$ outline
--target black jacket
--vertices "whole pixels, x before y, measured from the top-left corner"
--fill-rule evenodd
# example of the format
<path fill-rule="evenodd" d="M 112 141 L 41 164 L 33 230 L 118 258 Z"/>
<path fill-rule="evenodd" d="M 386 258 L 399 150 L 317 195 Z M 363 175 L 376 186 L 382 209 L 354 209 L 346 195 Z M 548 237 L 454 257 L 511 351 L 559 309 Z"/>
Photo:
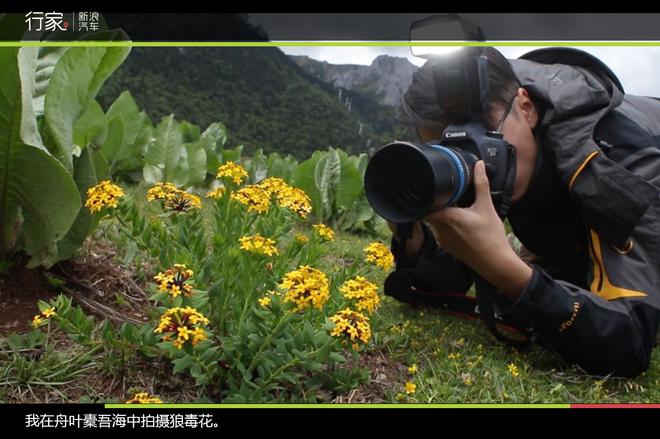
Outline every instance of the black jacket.
<path fill-rule="evenodd" d="M 526 87 L 543 113 L 537 132 L 540 148 L 531 186 L 523 199 L 511 208 L 508 219 L 517 238 L 534 257 L 532 278 L 519 299 L 511 304 L 503 296 L 495 308 L 502 316 L 530 332 L 568 363 L 576 364 L 589 373 L 600 375 L 636 376 L 648 368 L 660 320 L 660 101 L 623 94 L 617 83 L 600 72 L 581 67 L 555 64 L 542 64 L 526 60 L 511 60 L 522 86 Z M 420 298 L 396 297 L 406 301 L 423 301 L 424 292 L 468 292 L 474 278 L 468 267 L 438 247 L 428 228 L 424 227 L 426 238 L 423 252 L 413 265 L 406 267 L 397 259 L 397 272 L 406 274 Z M 397 256 L 397 241 L 392 239 L 392 251 Z"/>

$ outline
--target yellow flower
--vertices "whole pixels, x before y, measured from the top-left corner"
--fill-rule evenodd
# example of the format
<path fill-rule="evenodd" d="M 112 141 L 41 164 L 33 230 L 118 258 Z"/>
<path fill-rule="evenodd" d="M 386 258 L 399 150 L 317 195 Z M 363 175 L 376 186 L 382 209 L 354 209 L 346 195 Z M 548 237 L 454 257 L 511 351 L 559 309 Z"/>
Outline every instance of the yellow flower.
<path fill-rule="evenodd" d="M 467 386 L 471 386 L 473 384 L 471 375 L 468 373 L 461 373 L 461 377 L 463 384 Z"/>
<path fill-rule="evenodd" d="M 320 310 L 329 298 L 329 281 L 326 275 L 319 270 L 306 266 L 302 266 L 297 270 L 287 273 L 279 287 L 286 291 L 285 295 L 284 302 L 293 302 L 296 306 L 295 311 L 301 311 L 309 307 L 314 307 Z"/>
<path fill-rule="evenodd" d="M 508 365 L 508 369 L 512 376 L 514 377 L 518 377 L 519 375 L 519 370 L 517 366 L 513 363 L 512 363 Z"/>
<path fill-rule="evenodd" d="M 416 390 L 417 385 L 409 381 L 405 383 L 405 390 L 407 394 L 414 394 Z"/>
<path fill-rule="evenodd" d="M 324 239 L 329 241 L 334 239 L 334 233 L 332 229 L 327 226 L 323 224 L 317 224 L 313 225 L 314 229 L 320 237 Z"/>
<path fill-rule="evenodd" d="M 179 190 L 173 183 L 166 182 L 164 183 L 158 183 L 152 187 L 147 191 L 147 201 L 163 200 L 167 199 L 170 194 Z"/>
<path fill-rule="evenodd" d="M 276 195 L 276 196 L 285 191 L 290 187 L 282 178 L 276 177 L 269 177 L 259 182 L 257 185 L 266 192 L 269 196 Z"/>
<path fill-rule="evenodd" d="M 234 184 L 238 185 L 242 183 L 243 181 L 248 175 L 247 171 L 240 165 L 231 161 L 229 161 L 218 168 L 217 178 L 221 178 L 225 177 L 232 180 Z"/>
<path fill-rule="evenodd" d="M 364 250 L 366 254 L 366 261 L 372 263 L 376 265 L 384 270 L 388 270 L 392 267 L 394 263 L 394 259 L 392 254 L 390 250 L 386 245 L 381 242 L 373 242 L 367 246 Z"/>
<path fill-rule="evenodd" d="M 256 235 L 239 238 L 241 244 L 240 249 L 248 251 L 253 253 L 270 256 L 277 255 L 279 254 L 277 249 L 275 245 L 275 241 L 271 239 L 263 237 L 259 234 Z"/>
<path fill-rule="evenodd" d="M 190 297 L 193 293 L 193 284 L 187 282 L 195 273 L 191 270 L 186 268 L 186 266 L 181 264 L 174 264 L 174 267 L 159 273 L 154 278 L 158 283 L 160 292 L 168 292 L 173 299 L 180 294 Z"/>
<path fill-rule="evenodd" d="M 408 368 L 408 372 L 411 374 L 415 374 L 417 371 L 417 366 L 415 363 Z"/>
<path fill-rule="evenodd" d="M 222 198 L 226 190 L 226 188 L 222 186 L 207 192 L 206 197 L 207 198 L 217 199 Z"/>
<path fill-rule="evenodd" d="M 344 341 L 350 341 L 355 349 L 355 341 L 361 341 L 366 344 L 368 343 L 371 337 L 371 330 L 368 317 L 358 312 L 353 311 L 348 308 L 344 309 L 328 319 L 334 323 L 335 323 L 335 327 L 331 330 L 330 335 L 338 337 L 344 337 Z"/>
<path fill-rule="evenodd" d="M 449 359 L 454 360 L 458 360 L 460 358 L 461 354 L 459 353 L 450 353 L 448 356 Z"/>
<path fill-rule="evenodd" d="M 85 205 L 93 214 L 105 207 L 109 207 L 116 208 L 118 203 L 119 198 L 123 197 L 124 193 L 122 189 L 108 180 L 106 180 L 92 187 L 87 190 L 87 198 Z"/>
<path fill-rule="evenodd" d="M 138 393 L 131 399 L 127 401 L 126 400 L 126 404 L 158 404 L 162 403 L 162 400 L 155 396 L 151 396 L 145 392 Z"/>
<path fill-rule="evenodd" d="M 296 242 L 297 241 L 302 244 L 304 244 L 308 242 L 309 240 L 309 238 L 305 235 L 301 233 L 299 233 L 295 235 Z"/>
<path fill-rule="evenodd" d="M 193 209 L 201 209 L 201 199 L 197 196 L 177 188 L 173 183 L 164 183 L 158 183 L 147 191 L 147 201 L 154 201 L 158 200 L 163 201 L 163 208 L 177 212 L 186 212 Z"/>
<path fill-rule="evenodd" d="M 55 309 L 52 307 L 42 311 L 43 316 L 47 318 L 49 318 L 56 315 Z"/>
<path fill-rule="evenodd" d="M 186 341 L 190 341 L 193 346 L 203 340 L 207 339 L 206 333 L 200 325 L 209 325 L 210 321 L 195 309 L 190 307 L 181 308 L 177 307 L 168 309 L 160 318 L 159 326 L 154 330 L 154 333 L 163 334 L 162 341 L 169 341 L 176 337 L 172 344 L 178 349 L 181 349 Z"/>
<path fill-rule="evenodd" d="M 302 218 L 306 218 L 312 210 L 310 198 L 304 191 L 298 188 L 288 186 L 277 194 L 277 200 L 279 205 L 297 214 Z"/>
<path fill-rule="evenodd" d="M 197 196 L 181 190 L 174 192 L 172 192 L 164 202 L 164 208 L 172 211 L 185 213 L 193 209 L 201 209 L 201 199 Z"/>
<path fill-rule="evenodd" d="M 258 213 L 264 213 L 270 208 L 270 198 L 267 192 L 255 185 L 249 185 L 231 194 L 230 199 L 248 207 L 248 211 L 255 211 Z"/>
<path fill-rule="evenodd" d="M 340 290 L 347 299 L 357 299 L 356 308 L 360 311 L 365 310 L 371 314 L 376 309 L 380 302 L 376 285 L 370 282 L 365 278 L 358 275 L 355 279 L 351 279 L 345 282 L 340 288 Z"/>
<path fill-rule="evenodd" d="M 41 314 L 39 314 L 34 316 L 32 322 L 32 326 L 35 328 L 39 327 L 44 321 L 41 316 Z"/>
<path fill-rule="evenodd" d="M 34 316 L 32 322 L 32 327 L 37 328 L 42 325 L 45 321 L 51 317 L 56 316 L 55 308 L 51 307 Z"/>
<path fill-rule="evenodd" d="M 269 297 L 263 297 L 259 299 L 258 298 L 258 302 L 261 307 L 265 307 L 264 308 L 269 306 L 271 302 L 271 298 Z"/>

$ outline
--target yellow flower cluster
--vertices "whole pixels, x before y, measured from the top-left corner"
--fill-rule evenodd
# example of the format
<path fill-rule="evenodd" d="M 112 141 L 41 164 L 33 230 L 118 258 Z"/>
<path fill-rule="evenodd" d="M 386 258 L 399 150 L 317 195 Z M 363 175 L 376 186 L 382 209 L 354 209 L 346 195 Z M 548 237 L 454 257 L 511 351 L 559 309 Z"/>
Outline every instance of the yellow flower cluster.
<path fill-rule="evenodd" d="M 270 198 L 267 192 L 255 185 L 249 185 L 231 194 L 230 199 L 248 207 L 248 211 L 255 211 L 260 214 L 266 212 L 270 206 Z"/>
<path fill-rule="evenodd" d="M 328 319 L 336 324 L 330 333 L 330 335 L 338 337 L 344 337 L 345 341 L 349 341 L 353 343 L 353 348 L 357 348 L 357 344 L 356 341 L 361 341 L 366 344 L 368 343 L 371 337 L 371 329 L 369 323 L 369 318 L 358 312 L 353 311 L 348 307 Z"/>
<path fill-rule="evenodd" d="M 508 365 L 508 369 L 512 376 L 514 377 L 518 377 L 520 373 L 518 367 L 513 363 L 512 363 Z"/>
<path fill-rule="evenodd" d="M 217 178 L 221 178 L 225 177 L 232 180 L 234 184 L 238 185 L 242 183 L 243 181 L 248 175 L 247 171 L 240 165 L 231 161 L 229 161 L 218 168 Z"/>
<path fill-rule="evenodd" d="M 278 250 L 275 245 L 275 241 L 269 238 L 265 238 L 259 234 L 253 236 L 249 236 L 238 238 L 241 244 L 240 249 L 248 251 L 253 253 L 265 255 L 269 256 L 278 255 Z"/>
<path fill-rule="evenodd" d="M 191 270 L 186 268 L 186 266 L 182 264 L 174 264 L 174 267 L 159 273 L 154 278 L 158 283 L 160 292 L 168 292 L 172 298 L 174 298 L 181 294 L 188 297 L 192 296 L 193 290 L 193 285 L 187 282 L 195 273 Z"/>
<path fill-rule="evenodd" d="M 164 183 L 158 183 L 152 187 L 147 191 L 147 200 L 150 201 L 161 200 L 165 200 L 173 193 L 179 190 L 173 183 L 166 182 Z"/>
<path fill-rule="evenodd" d="M 127 404 L 161 404 L 162 400 L 155 396 L 151 396 L 146 391 L 141 393 L 136 393 L 133 398 L 125 402 Z"/>
<path fill-rule="evenodd" d="M 206 198 L 217 199 L 221 198 L 223 197 L 226 190 L 225 186 L 221 186 L 206 193 Z"/>
<path fill-rule="evenodd" d="M 407 394 L 414 394 L 416 390 L 417 385 L 409 381 L 405 383 L 405 390 Z"/>
<path fill-rule="evenodd" d="M 122 189 L 108 180 L 106 180 L 92 187 L 87 190 L 87 198 L 85 205 L 93 214 L 105 207 L 109 207 L 116 208 L 118 203 L 119 198 L 123 197 L 124 193 Z"/>
<path fill-rule="evenodd" d="M 201 209 L 201 199 L 197 196 L 177 188 L 173 183 L 158 183 L 147 191 L 147 200 L 150 201 L 161 200 L 164 202 L 163 206 L 165 209 L 177 212 L 186 212 L 192 209 Z"/>
<path fill-rule="evenodd" d="M 356 307 L 358 311 L 366 310 L 367 312 L 371 313 L 376 309 L 380 302 L 377 287 L 374 283 L 370 282 L 365 278 L 361 276 L 357 276 L 356 278 L 348 280 L 340 287 L 340 290 L 347 299 L 357 299 Z"/>
<path fill-rule="evenodd" d="M 42 325 L 47 319 L 56 315 L 55 308 L 51 307 L 34 316 L 32 321 L 32 325 L 35 329 L 36 328 Z"/>
<path fill-rule="evenodd" d="M 301 266 L 299 269 L 288 273 L 284 276 L 283 281 L 279 286 L 286 291 L 284 302 L 293 302 L 296 306 L 296 311 L 301 311 L 309 307 L 314 307 L 320 310 L 329 298 L 330 293 L 329 288 L 329 281 L 326 275 L 319 270 L 306 266 Z"/>
<path fill-rule="evenodd" d="M 376 265 L 384 270 L 388 270 L 392 267 L 394 263 L 394 259 L 392 254 L 390 250 L 386 245 L 381 242 L 374 242 L 365 247 L 364 251 L 366 254 L 366 261 L 372 263 Z"/>
<path fill-rule="evenodd" d="M 209 320 L 195 309 L 191 307 L 180 308 L 176 307 L 167 310 L 160 318 L 159 326 L 153 332 L 160 334 L 165 333 L 162 339 L 164 341 L 173 341 L 174 346 L 178 349 L 181 349 L 186 341 L 190 340 L 193 346 L 202 341 L 207 339 L 207 335 L 205 331 L 201 326 L 210 324 Z"/>
<path fill-rule="evenodd" d="M 296 242 L 297 241 L 302 244 L 308 243 L 309 239 L 306 235 L 302 233 L 299 233 L 295 235 Z"/>
<path fill-rule="evenodd" d="M 282 179 L 278 177 L 269 177 L 260 182 L 257 186 L 264 190 L 270 197 L 274 195 L 279 206 L 287 209 L 299 215 L 300 217 L 305 218 L 311 213 L 311 201 L 308 195 L 302 190 L 298 188 L 290 186 Z"/>
<path fill-rule="evenodd" d="M 322 238 L 326 240 L 330 241 L 334 239 L 334 233 L 332 229 L 327 226 L 323 224 L 314 224 L 313 227 L 317 234 Z"/>
<path fill-rule="evenodd" d="M 289 186 L 282 178 L 276 177 L 268 177 L 257 184 L 262 189 L 267 192 L 269 196 L 276 195 L 286 190 Z"/>

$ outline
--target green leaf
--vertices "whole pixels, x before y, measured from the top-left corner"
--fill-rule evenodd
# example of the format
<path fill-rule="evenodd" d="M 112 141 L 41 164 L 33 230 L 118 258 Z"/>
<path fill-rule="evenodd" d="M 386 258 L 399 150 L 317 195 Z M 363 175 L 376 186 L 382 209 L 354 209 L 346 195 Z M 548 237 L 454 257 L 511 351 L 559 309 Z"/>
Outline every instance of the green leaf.
<path fill-rule="evenodd" d="M 312 206 L 312 212 L 319 221 L 323 221 L 322 215 L 322 205 L 321 194 L 315 182 L 315 170 L 320 160 L 327 155 L 327 152 L 319 151 L 315 151 L 311 158 L 298 165 L 293 172 L 291 178 L 291 184 L 303 190 L 310 198 Z"/>
<path fill-rule="evenodd" d="M 112 136 L 108 136 L 108 140 L 103 146 L 102 151 L 108 160 L 113 175 L 117 170 L 124 171 L 132 171 L 142 167 L 146 143 L 145 134 L 146 129 L 150 137 L 151 124 L 145 113 L 141 113 L 131 95 L 128 91 L 124 91 L 110 107 L 105 117 L 108 122 Z"/>
<path fill-rule="evenodd" d="M 328 154 L 319 160 L 314 172 L 314 178 L 317 189 L 318 188 L 321 198 L 323 217 L 324 220 L 329 217 L 332 212 L 332 207 L 335 196 L 334 192 L 340 177 L 341 167 L 341 161 L 336 149 L 330 147 Z"/>
<path fill-rule="evenodd" d="M 193 365 L 194 360 L 193 359 L 190 355 L 186 355 L 181 358 L 173 360 L 174 367 L 173 372 L 174 374 L 179 373 L 187 369 L 192 365 Z"/>
<path fill-rule="evenodd" d="M 68 171 L 73 169 L 72 155 L 73 151 L 73 128 L 75 123 L 94 99 L 97 93 L 105 81 L 110 75 L 124 60 L 130 51 L 130 47 L 73 47 L 62 54 L 56 65 L 49 82 L 44 104 L 46 128 L 52 141 L 48 146 L 53 155 L 58 158 Z"/>
<path fill-rule="evenodd" d="M 363 192 L 363 180 L 358 170 L 352 162 L 348 158 L 347 154 L 343 151 L 339 151 L 338 154 L 340 158 L 340 174 L 336 186 L 336 193 L 335 200 L 338 208 L 348 209 L 358 198 Z"/>
<path fill-rule="evenodd" d="M 181 133 L 172 115 L 162 118 L 162 119 L 155 132 L 155 140 L 150 146 L 146 154 L 145 159 L 144 177 L 146 182 L 151 185 L 160 182 L 173 181 L 173 175 L 183 157 L 185 150 L 183 146 Z M 182 185 L 180 181 L 175 184 Z"/>
<path fill-rule="evenodd" d="M 74 125 L 73 138 L 74 144 L 83 149 L 89 145 L 90 143 L 99 147 L 105 143 L 108 133 L 108 126 L 102 108 L 94 99 Z"/>
<path fill-rule="evenodd" d="M 65 169 L 46 149 L 41 142 L 32 105 L 36 52 L 36 48 L 0 48 L 0 83 L 2 87 L 0 98 L 0 229 L 0 259 L 4 258 L 11 242 L 19 207 L 24 218 L 21 233 L 25 249 L 32 257 L 29 263 L 30 268 L 38 265 L 45 259 L 57 253 L 56 241 L 64 236 L 74 221 L 81 205 L 80 197 L 72 176 Z"/>

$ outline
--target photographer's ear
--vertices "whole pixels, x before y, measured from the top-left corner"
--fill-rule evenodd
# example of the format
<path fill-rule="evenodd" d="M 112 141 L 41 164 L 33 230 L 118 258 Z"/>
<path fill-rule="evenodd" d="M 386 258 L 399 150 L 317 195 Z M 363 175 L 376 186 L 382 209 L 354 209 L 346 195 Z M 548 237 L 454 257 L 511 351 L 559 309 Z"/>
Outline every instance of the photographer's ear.
<path fill-rule="evenodd" d="M 522 117 L 532 130 L 537 126 L 539 120 L 539 116 L 535 106 L 529 95 L 528 91 L 524 88 L 520 87 L 517 92 L 517 96 L 516 103 L 519 115 Z"/>

